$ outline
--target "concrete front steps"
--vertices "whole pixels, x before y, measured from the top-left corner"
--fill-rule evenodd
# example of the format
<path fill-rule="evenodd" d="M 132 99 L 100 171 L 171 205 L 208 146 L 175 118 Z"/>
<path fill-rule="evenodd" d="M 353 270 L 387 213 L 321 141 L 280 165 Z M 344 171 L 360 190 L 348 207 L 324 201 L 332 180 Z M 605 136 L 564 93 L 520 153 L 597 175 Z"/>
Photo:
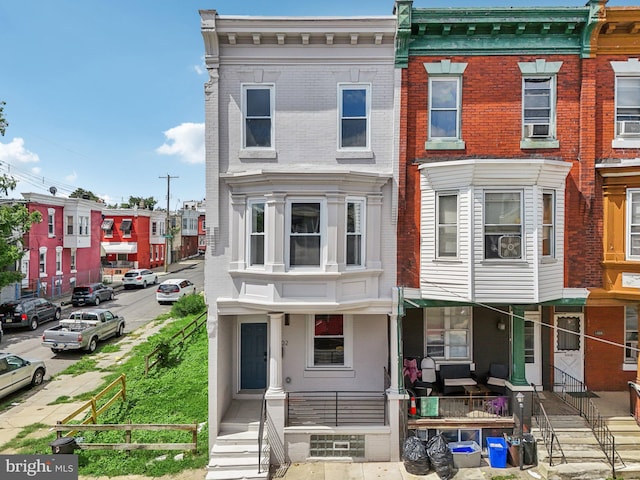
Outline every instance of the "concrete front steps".
<path fill-rule="evenodd" d="M 565 479 L 598 480 L 612 478 L 612 468 L 584 417 L 577 415 L 550 415 L 549 419 L 557 436 L 567 461 L 567 464 L 560 464 L 560 452 L 554 451 L 554 466 L 549 466 L 548 454 L 537 429 L 532 432 L 536 436 L 539 468 L 546 478 L 556 480 Z M 633 418 L 629 417 L 614 417 L 607 419 L 607 425 L 615 438 L 616 449 L 625 464 L 617 458 L 615 468 L 616 479 L 640 479 L 640 429 Z"/>
<path fill-rule="evenodd" d="M 258 435 L 259 427 L 255 421 L 248 423 L 223 423 L 219 434 L 214 445 L 207 470 L 206 480 L 255 480 L 268 478 L 268 463 L 259 470 L 259 452 Z M 265 452 L 263 443 L 262 459 L 269 455 L 268 448 Z"/>

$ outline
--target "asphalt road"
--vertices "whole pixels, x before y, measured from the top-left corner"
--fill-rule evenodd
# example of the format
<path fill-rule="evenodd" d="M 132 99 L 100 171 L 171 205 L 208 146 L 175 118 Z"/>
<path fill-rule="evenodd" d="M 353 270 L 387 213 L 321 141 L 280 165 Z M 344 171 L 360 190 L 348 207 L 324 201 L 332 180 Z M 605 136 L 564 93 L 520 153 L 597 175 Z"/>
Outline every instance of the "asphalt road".
<path fill-rule="evenodd" d="M 56 325 L 55 321 L 41 324 L 35 332 L 27 329 L 6 330 L 0 347 L 1 351 L 13 353 L 31 359 L 40 359 L 46 361 L 47 371 L 46 380 L 62 371 L 82 358 L 87 352 L 62 352 L 55 355 L 49 348 L 41 346 L 42 332 L 49 327 Z M 133 331 L 171 309 L 171 305 L 159 305 L 155 297 L 155 286 L 150 286 L 145 289 L 116 289 L 116 299 L 102 303 L 98 307 L 110 310 L 114 313 L 125 317 L 125 335 Z M 168 278 L 185 278 L 191 280 L 196 286 L 198 292 L 202 291 L 204 278 L 203 272 L 204 260 L 199 260 L 188 268 L 175 273 L 159 274 L 159 283 Z M 95 308 L 91 306 L 81 307 L 68 306 L 63 306 L 63 317 L 71 311 Z M 112 338 L 108 342 L 118 341 Z M 13 395 L 21 395 L 20 391 Z"/>

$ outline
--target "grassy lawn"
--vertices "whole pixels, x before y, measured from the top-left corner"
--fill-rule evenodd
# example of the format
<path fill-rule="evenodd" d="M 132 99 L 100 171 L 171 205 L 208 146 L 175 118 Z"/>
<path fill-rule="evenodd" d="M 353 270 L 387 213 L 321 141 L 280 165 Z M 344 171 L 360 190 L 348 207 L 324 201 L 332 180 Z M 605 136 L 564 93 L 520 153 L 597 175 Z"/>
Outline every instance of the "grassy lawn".
<path fill-rule="evenodd" d="M 159 345 L 166 345 L 170 337 L 196 318 L 198 314 L 190 314 L 174 319 L 164 319 L 165 324 L 160 331 L 146 342 L 135 346 L 123 362 L 108 369 L 103 385 L 93 393 L 81 395 L 82 400 L 89 399 L 123 373 L 126 375 L 126 401 L 118 401 L 99 417 L 99 423 L 106 424 L 126 423 L 155 424 L 200 424 L 197 455 L 184 451 L 184 458 L 178 462 L 173 459 L 181 451 L 133 451 L 129 453 L 115 450 L 76 450 L 79 463 L 79 474 L 89 476 L 110 476 L 143 474 L 149 476 L 159 476 L 205 466 L 208 460 L 208 384 L 207 380 L 208 344 L 206 330 L 204 326 L 180 347 L 168 350 L 162 361 L 145 376 L 144 357 Z M 49 426 L 36 424 L 25 428 L 21 434 L 6 445 L 0 446 L 0 451 L 10 449 L 19 454 L 51 454 L 50 444 L 55 438 L 55 433 L 48 433 Z M 191 432 L 154 431 L 133 431 L 132 442 L 147 443 L 191 443 Z M 83 442 L 116 443 L 124 442 L 124 432 L 87 432 L 75 436 L 83 435 Z M 73 368 L 74 373 L 93 364 L 90 356 L 84 364 Z M 81 398 L 60 398 L 56 403 L 77 401 Z M 185 313 L 178 304 L 171 312 Z M 166 460 L 153 460 L 164 455 Z"/>

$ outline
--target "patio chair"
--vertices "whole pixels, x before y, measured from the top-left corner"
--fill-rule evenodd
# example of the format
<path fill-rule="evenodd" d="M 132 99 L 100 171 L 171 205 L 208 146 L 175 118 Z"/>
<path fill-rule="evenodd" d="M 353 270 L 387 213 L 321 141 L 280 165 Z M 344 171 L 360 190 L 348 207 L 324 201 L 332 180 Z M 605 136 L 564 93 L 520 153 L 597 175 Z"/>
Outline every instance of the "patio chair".
<path fill-rule="evenodd" d="M 509 377 L 509 370 L 507 365 L 498 363 L 491 363 L 489 373 L 486 382 L 487 387 L 493 392 L 500 394 L 504 394 L 506 389 L 505 385 L 506 381 Z"/>

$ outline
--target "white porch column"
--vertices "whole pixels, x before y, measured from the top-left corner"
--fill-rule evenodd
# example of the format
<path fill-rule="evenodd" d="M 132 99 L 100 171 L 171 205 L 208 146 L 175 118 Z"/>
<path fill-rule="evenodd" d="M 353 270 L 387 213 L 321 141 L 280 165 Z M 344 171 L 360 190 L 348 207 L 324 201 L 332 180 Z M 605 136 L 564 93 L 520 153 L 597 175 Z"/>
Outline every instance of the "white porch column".
<path fill-rule="evenodd" d="M 269 359 L 269 386 L 267 391 L 267 395 L 283 392 L 282 381 L 282 332 L 284 313 L 280 312 L 273 313 L 269 312 L 269 336 L 270 340 Z"/>
<path fill-rule="evenodd" d="M 399 370 L 400 358 L 399 347 L 398 324 L 398 314 L 390 314 L 390 335 L 389 339 L 390 347 L 390 386 L 387 393 L 394 394 L 400 394 L 399 381 Z"/>

